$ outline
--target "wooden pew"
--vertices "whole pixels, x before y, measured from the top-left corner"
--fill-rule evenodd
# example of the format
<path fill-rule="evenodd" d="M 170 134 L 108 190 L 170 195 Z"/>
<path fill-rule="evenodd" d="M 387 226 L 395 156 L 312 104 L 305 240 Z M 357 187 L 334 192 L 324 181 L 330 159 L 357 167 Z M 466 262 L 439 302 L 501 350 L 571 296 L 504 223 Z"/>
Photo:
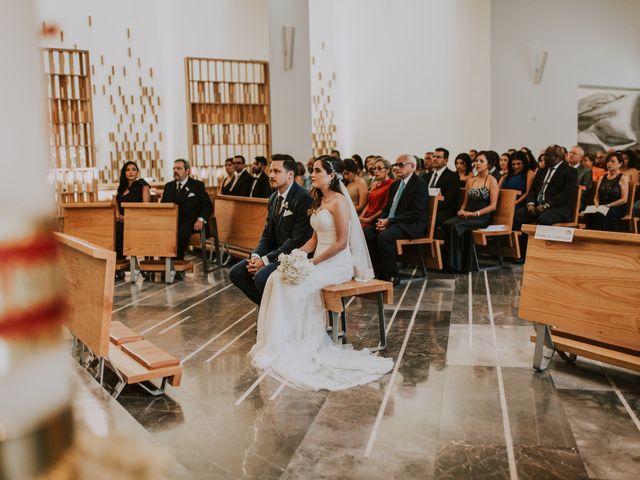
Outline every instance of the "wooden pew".
<path fill-rule="evenodd" d="M 61 275 L 66 287 L 69 311 L 65 324 L 77 340 L 90 351 L 92 355 L 98 361 L 97 374 L 102 385 L 104 365 L 114 371 L 119 380 L 118 384 L 114 387 L 113 396 L 117 397 L 125 385 L 158 379 L 163 380 L 160 389 L 151 389 L 142 384 L 140 385 L 152 394 L 162 394 L 167 381 L 174 386 L 179 386 L 183 369 L 178 360 L 139 336 L 117 343 L 110 334 L 113 296 L 113 279 L 115 264 L 115 252 L 63 233 L 56 233 L 64 266 Z M 122 339 L 123 325 L 118 322 L 114 331 L 116 337 Z"/>
<path fill-rule="evenodd" d="M 628 198 L 627 205 L 626 203 L 627 209 L 625 215 L 621 220 L 622 223 L 627 225 L 628 231 L 632 233 L 638 234 L 639 232 L 638 226 L 640 219 L 633 216 L 633 210 L 635 201 L 637 201 L 637 198 L 640 191 L 638 188 L 638 183 L 634 182 L 629 182 Z"/>
<path fill-rule="evenodd" d="M 237 257 L 246 257 L 256 246 L 261 237 L 268 213 L 268 199 L 243 197 L 223 195 L 217 195 L 214 202 L 215 214 L 215 221 L 222 248 L 231 255 Z"/>
<path fill-rule="evenodd" d="M 386 329 L 384 311 L 384 304 L 389 304 L 393 303 L 393 284 L 390 282 L 374 279 L 364 282 L 350 281 L 342 284 L 332 285 L 322 289 L 323 300 L 324 306 L 328 313 L 330 323 L 332 332 L 333 341 L 337 344 L 341 336 L 342 342 L 346 343 L 346 311 L 345 298 L 354 296 L 373 300 L 377 302 L 379 323 L 380 345 L 369 350 L 374 351 L 378 351 L 386 348 Z M 340 314 L 342 326 L 342 333 L 339 333 L 339 329 L 337 320 L 336 313 Z"/>
<path fill-rule="evenodd" d="M 429 203 L 427 211 L 427 229 L 425 237 L 414 239 L 404 239 L 396 240 L 396 249 L 399 256 L 403 254 L 403 247 L 410 245 L 418 245 L 419 258 L 423 276 L 426 276 L 426 267 L 438 270 L 442 270 L 443 266 L 441 248 L 445 241 L 436 238 L 436 217 L 439 202 L 445 198 L 440 195 L 429 197 Z M 423 246 L 428 246 L 425 253 Z"/>
<path fill-rule="evenodd" d="M 574 228 L 585 228 L 585 224 L 582 224 L 579 222 L 580 218 L 580 211 L 582 194 L 587 188 L 583 185 L 578 185 L 576 189 L 575 195 L 573 199 L 572 218 L 571 222 L 559 223 L 554 224 L 554 226 L 562 226 Z"/>
<path fill-rule="evenodd" d="M 640 236 L 627 233 L 575 230 L 572 243 L 538 240 L 534 238 L 536 225 L 524 225 L 523 232 L 529 235 L 527 259 L 525 263 L 519 310 L 519 317 L 536 323 L 534 369 L 543 370 L 543 346 L 576 355 L 580 355 L 640 372 L 640 313 L 637 296 L 640 285 Z"/>
<path fill-rule="evenodd" d="M 131 257 L 131 283 L 136 281 L 139 271 L 158 272 L 164 272 L 166 283 L 172 283 L 176 273 L 194 269 L 190 261 L 173 259 L 177 254 L 178 208 L 174 203 L 161 203 L 157 204 L 145 203 L 122 203 L 125 213 L 123 254 Z M 138 257 L 146 257 L 164 257 L 164 260 L 149 260 L 139 261 Z"/>
<path fill-rule="evenodd" d="M 472 232 L 474 245 L 474 258 L 479 271 L 503 267 L 502 239 L 506 240 L 509 247 L 515 249 L 517 258 L 520 256 L 518 240 L 517 236 L 513 234 L 512 229 L 516 206 L 515 203 L 520 192 L 516 190 L 506 189 L 500 189 L 496 209 L 491 215 L 490 225 L 504 225 L 504 230 L 496 231 L 488 231 L 485 229 L 477 229 Z M 488 247 L 490 239 L 494 239 L 494 250 L 498 258 L 498 265 L 489 267 L 481 267 L 479 263 L 477 247 Z"/>
<path fill-rule="evenodd" d="M 76 237 L 109 250 L 115 250 L 116 241 L 115 236 L 115 227 L 117 208 L 114 203 L 108 202 L 95 202 L 91 203 L 65 203 L 60 206 L 63 219 L 62 232 Z M 121 271 L 129 268 L 129 262 L 125 261 L 117 261 L 115 271 Z"/>

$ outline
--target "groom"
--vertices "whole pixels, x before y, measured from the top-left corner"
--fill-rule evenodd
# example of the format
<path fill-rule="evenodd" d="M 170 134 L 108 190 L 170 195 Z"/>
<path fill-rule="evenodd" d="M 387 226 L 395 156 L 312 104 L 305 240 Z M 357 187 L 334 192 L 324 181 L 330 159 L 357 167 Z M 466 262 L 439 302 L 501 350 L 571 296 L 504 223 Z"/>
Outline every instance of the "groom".
<path fill-rule="evenodd" d="M 269 276 L 277 268 L 279 253 L 289 254 L 293 249 L 301 247 L 312 235 L 308 211 L 312 205 L 312 199 L 304 188 L 300 187 L 294 180 L 295 166 L 295 160 L 288 154 L 274 154 L 270 165 L 269 182 L 271 187 L 276 191 L 270 196 L 268 204 L 268 215 L 261 239 L 248 260 L 243 260 L 232 267 L 229 273 L 232 283 L 242 290 L 249 299 L 259 305 L 261 300 L 262 294 Z"/>

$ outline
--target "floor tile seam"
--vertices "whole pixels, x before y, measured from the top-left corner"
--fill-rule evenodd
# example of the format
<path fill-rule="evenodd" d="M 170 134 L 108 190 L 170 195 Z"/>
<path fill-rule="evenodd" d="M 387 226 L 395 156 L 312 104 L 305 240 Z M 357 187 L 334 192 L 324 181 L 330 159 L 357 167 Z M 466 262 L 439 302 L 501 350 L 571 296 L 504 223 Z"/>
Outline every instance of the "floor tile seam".
<path fill-rule="evenodd" d="M 404 340 L 392 371 L 390 380 L 385 389 L 385 393 L 378 411 L 364 454 L 365 458 L 370 456 L 377 434 L 380 425 L 390 397 L 390 395 L 394 387 L 394 382 L 406 349 L 407 344 L 415 323 L 415 318 L 417 314 L 417 309 L 421 302 L 428 282 L 426 278 L 423 281 L 422 287 L 416 303 L 416 310 L 407 328 Z"/>
<path fill-rule="evenodd" d="M 515 455 L 509 415 L 504 386 L 504 380 L 502 376 L 502 370 L 500 360 L 500 355 L 493 314 L 490 289 L 487 272 L 484 270 L 484 276 L 486 291 L 488 311 L 494 345 L 494 352 L 496 360 L 496 372 L 498 380 L 498 387 L 500 398 L 500 404 L 502 415 L 503 428 L 507 450 L 507 454 L 509 467 L 509 471 L 511 480 L 518 480 L 518 473 L 515 459 Z"/>
<path fill-rule="evenodd" d="M 166 286 L 139 299 L 124 305 L 120 306 L 112 311 L 111 313 L 113 314 L 118 312 L 124 309 L 134 305 L 156 294 L 160 293 L 176 286 L 177 284 L 178 283 L 174 283 L 174 284 Z"/>
<path fill-rule="evenodd" d="M 606 377 L 613 389 L 618 399 L 622 404 L 633 423 L 640 433 L 640 421 L 635 413 L 624 396 L 622 392 L 618 387 L 614 380 L 609 374 L 605 366 L 600 362 L 598 362 Z"/>

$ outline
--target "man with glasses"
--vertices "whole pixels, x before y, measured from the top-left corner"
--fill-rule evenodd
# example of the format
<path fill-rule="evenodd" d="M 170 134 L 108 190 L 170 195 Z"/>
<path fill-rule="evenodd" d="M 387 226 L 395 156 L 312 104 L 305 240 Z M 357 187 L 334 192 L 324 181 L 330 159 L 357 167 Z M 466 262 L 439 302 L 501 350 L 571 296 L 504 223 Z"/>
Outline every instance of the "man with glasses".
<path fill-rule="evenodd" d="M 426 230 L 426 215 L 428 204 L 428 189 L 424 181 L 415 174 L 416 166 L 416 160 L 412 155 L 404 154 L 398 157 L 393 167 L 394 173 L 397 180 L 390 186 L 389 199 L 376 224 L 368 227 L 364 231 L 374 268 L 378 278 L 390 281 L 397 285 L 399 281 L 399 274 L 396 259 L 396 239 L 417 238 L 424 235 Z"/>
<path fill-rule="evenodd" d="M 444 199 L 438 203 L 438 207 L 436 217 L 436 225 L 440 226 L 446 220 L 456 215 L 458 209 L 459 193 L 459 175 L 455 172 L 447 168 L 449 153 L 447 149 L 439 147 L 435 151 L 431 158 L 433 169 L 430 173 L 424 175 L 423 178 L 429 189 L 431 195 L 437 189 Z"/>
<path fill-rule="evenodd" d="M 244 157 L 241 155 L 235 155 L 232 160 L 234 168 L 236 172 L 236 177 L 230 189 L 230 195 L 249 197 L 253 181 L 253 176 L 246 170 Z"/>

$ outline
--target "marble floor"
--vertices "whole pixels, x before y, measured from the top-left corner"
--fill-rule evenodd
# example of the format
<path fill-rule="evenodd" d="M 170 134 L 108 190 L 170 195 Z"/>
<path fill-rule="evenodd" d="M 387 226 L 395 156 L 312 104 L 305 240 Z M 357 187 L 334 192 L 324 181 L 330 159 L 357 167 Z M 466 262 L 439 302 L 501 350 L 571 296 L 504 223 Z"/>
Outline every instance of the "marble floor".
<path fill-rule="evenodd" d="M 543 374 L 532 370 L 531 324 L 517 318 L 522 267 L 513 265 L 494 272 L 459 275 L 430 272 L 427 279 L 418 279 L 394 289 L 395 305 L 387 305 L 388 345 L 383 354 L 395 358 L 395 369 L 377 382 L 341 392 L 312 392 L 293 390 L 252 368 L 247 353 L 255 341 L 256 307 L 229 283 L 226 269 L 204 275 L 199 271 L 172 285 L 145 281 L 140 284 L 115 283 L 114 316 L 183 361 L 184 371 L 182 385 L 155 399 L 136 386 L 127 387 L 110 410 L 122 428 L 128 422 L 143 430 L 150 441 L 169 449 L 177 463 L 176 478 L 211 479 L 253 478 L 258 479 L 388 479 L 392 478 L 441 479 L 640 479 L 640 377 L 627 371 L 580 359 L 572 366 L 555 357 Z M 377 345 L 377 315 L 374 303 L 357 299 L 349 304 L 348 340 L 357 348 Z M 103 402 L 115 403 L 103 394 Z"/>

